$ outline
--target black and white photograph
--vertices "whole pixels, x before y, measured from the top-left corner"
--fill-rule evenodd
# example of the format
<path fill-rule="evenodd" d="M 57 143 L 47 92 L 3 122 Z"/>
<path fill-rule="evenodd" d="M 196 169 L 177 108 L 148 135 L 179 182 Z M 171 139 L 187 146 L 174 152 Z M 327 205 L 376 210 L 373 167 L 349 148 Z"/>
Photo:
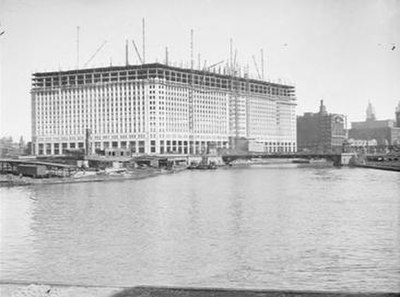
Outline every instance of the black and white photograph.
<path fill-rule="evenodd" d="M 400 296 L 400 0 L 0 0 L 0 297 L 391 297 Z"/>

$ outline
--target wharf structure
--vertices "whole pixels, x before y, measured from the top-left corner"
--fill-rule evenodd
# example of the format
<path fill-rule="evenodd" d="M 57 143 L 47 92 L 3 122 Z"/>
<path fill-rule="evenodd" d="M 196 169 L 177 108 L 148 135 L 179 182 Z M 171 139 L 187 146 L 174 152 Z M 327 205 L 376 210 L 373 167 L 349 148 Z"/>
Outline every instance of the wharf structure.
<path fill-rule="evenodd" d="M 139 65 L 113 66 L 102 68 L 82 69 L 67 71 L 33 73 L 31 95 L 32 103 L 32 146 L 34 155 L 62 155 L 72 149 L 85 149 L 90 155 L 100 150 L 128 150 L 134 154 L 162 154 L 166 153 L 199 154 L 204 152 L 211 143 L 217 148 L 232 148 L 235 142 L 231 139 L 247 138 L 262 144 L 265 152 L 295 152 L 297 148 L 296 139 L 295 90 L 294 86 L 275 83 L 227 74 L 173 67 L 157 63 Z"/>
<path fill-rule="evenodd" d="M 297 118 L 297 133 L 298 151 L 305 151 L 323 153 L 329 153 L 333 152 L 335 153 L 342 152 L 343 148 L 343 144 L 346 138 L 346 131 L 345 127 L 346 123 L 346 117 L 341 114 L 334 114 L 328 113 L 323 101 L 321 99 L 319 112 L 315 113 L 308 112 Z"/>

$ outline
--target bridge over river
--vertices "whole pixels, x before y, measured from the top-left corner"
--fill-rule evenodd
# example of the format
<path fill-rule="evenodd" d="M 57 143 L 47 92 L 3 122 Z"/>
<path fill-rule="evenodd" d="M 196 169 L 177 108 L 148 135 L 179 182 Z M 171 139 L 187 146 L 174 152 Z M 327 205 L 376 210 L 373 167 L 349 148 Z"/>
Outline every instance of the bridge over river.
<path fill-rule="evenodd" d="M 350 153 L 277 153 L 273 154 L 269 153 L 240 153 L 236 154 L 227 154 L 222 156 L 223 161 L 228 164 L 235 160 L 242 159 L 251 159 L 255 158 L 266 159 L 309 159 L 307 160 L 314 159 L 324 159 L 328 160 L 333 161 L 334 165 L 339 166 L 344 165 L 348 165 L 350 160 L 356 154 Z"/>

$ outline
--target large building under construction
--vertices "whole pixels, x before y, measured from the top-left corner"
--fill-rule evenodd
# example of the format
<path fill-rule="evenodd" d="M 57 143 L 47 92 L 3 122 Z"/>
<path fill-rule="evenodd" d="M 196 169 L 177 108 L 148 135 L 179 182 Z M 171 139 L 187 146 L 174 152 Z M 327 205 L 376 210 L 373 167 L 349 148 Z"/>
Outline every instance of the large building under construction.
<path fill-rule="evenodd" d="M 167 153 L 196 154 L 203 153 L 211 143 L 218 148 L 232 148 L 235 139 L 244 139 L 260 144 L 265 152 L 296 152 L 296 139 L 295 90 L 293 86 L 252 79 L 226 74 L 173 67 L 157 63 L 132 66 L 119 66 L 55 72 L 34 73 L 32 80 L 32 130 L 34 155 L 61 155 L 72 149 L 84 148 L 90 154 L 103 150 L 118 149 L 126 149 L 134 153 L 159 154 Z"/>

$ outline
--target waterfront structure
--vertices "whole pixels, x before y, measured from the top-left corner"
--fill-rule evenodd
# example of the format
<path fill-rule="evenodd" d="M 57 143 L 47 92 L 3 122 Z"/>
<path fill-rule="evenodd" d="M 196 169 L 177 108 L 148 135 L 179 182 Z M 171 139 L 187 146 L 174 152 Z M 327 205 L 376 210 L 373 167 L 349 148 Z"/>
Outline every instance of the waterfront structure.
<path fill-rule="evenodd" d="M 306 151 L 326 153 L 331 152 L 341 152 L 342 150 L 344 141 L 346 137 L 346 132 L 345 127 L 346 117 L 341 114 L 329 114 L 322 100 L 321 99 L 319 112 L 315 113 L 308 112 L 303 115 L 297 117 L 297 135 L 298 151 Z"/>
<path fill-rule="evenodd" d="M 257 80 L 226 74 L 173 67 L 157 63 L 149 64 L 73 70 L 67 71 L 34 73 L 32 80 L 32 138 L 35 155 L 61 155 L 72 149 L 85 149 L 90 155 L 98 151 L 127 149 L 134 153 L 159 154 L 167 153 L 196 154 L 205 152 L 210 144 L 218 148 L 232 148 L 232 139 L 247 138 L 263 143 L 266 152 L 296 152 L 296 143 L 295 90 L 293 86 Z"/>
<path fill-rule="evenodd" d="M 377 120 L 375 116 L 371 117 L 370 111 L 372 107 L 371 103 L 369 103 L 366 114 L 366 120 L 362 122 L 352 122 L 348 137 L 352 141 L 357 140 L 361 140 L 367 143 L 375 141 L 377 150 L 384 150 L 388 148 L 388 146 L 394 145 L 400 143 L 400 126 L 398 126 L 398 120 L 400 107 L 398 106 L 396 110 L 396 121 L 391 119 L 383 120 Z"/>

